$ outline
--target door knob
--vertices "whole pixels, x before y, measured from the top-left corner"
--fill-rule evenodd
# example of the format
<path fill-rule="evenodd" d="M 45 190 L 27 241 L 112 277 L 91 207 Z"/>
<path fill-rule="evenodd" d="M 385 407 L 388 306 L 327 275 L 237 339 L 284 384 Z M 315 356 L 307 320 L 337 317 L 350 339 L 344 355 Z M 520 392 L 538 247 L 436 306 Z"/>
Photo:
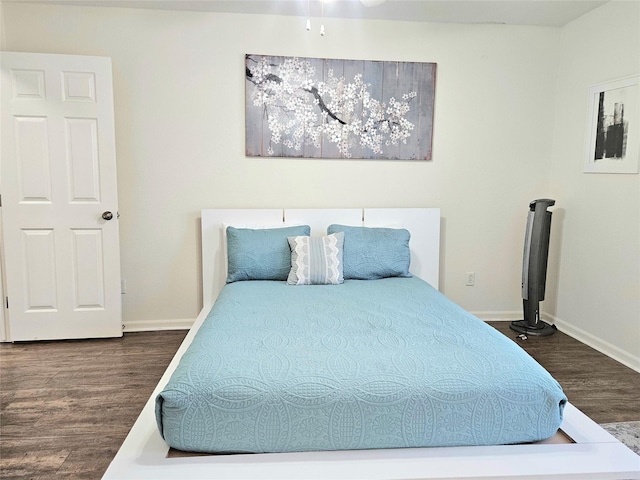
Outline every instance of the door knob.
<path fill-rule="evenodd" d="M 108 221 L 112 219 L 113 217 L 113 216 L 112 212 L 108 211 L 106 211 L 102 213 L 102 217 L 103 219 Z"/>

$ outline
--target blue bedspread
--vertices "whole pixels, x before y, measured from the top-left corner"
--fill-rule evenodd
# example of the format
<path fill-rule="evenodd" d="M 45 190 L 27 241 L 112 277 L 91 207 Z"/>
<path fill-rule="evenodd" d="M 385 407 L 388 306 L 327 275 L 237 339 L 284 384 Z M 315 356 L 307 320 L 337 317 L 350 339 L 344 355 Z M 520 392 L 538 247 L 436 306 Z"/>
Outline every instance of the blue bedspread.
<path fill-rule="evenodd" d="M 225 287 L 164 390 L 156 398 L 156 418 L 162 436 L 172 448 L 201 452 L 270 452 L 433 446 L 488 445 L 530 442 L 552 437 L 560 425 L 566 397 L 557 382 L 543 368 L 511 340 L 462 309 L 419 278 L 391 278 L 371 281 L 349 280 L 338 286 L 290 286 L 283 282 L 259 281 L 236 282 Z"/>

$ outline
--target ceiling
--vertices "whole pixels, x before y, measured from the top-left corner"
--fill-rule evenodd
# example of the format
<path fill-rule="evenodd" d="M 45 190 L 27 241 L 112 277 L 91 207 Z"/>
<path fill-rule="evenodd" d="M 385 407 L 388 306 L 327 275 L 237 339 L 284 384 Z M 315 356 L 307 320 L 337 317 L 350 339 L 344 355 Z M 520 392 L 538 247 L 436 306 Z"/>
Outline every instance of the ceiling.
<path fill-rule="evenodd" d="M 6 3 L 39 3 L 155 9 L 218 12 L 250 14 L 283 15 L 306 17 L 309 10 L 310 17 L 320 17 L 323 13 L 326 17 L 428 22 L 467 23 L 487 23 L 560 27 L 609 1 L 610 0 L 387 0 L 381 3 L 379 0 L 121 0 L 2 0 Z"/>

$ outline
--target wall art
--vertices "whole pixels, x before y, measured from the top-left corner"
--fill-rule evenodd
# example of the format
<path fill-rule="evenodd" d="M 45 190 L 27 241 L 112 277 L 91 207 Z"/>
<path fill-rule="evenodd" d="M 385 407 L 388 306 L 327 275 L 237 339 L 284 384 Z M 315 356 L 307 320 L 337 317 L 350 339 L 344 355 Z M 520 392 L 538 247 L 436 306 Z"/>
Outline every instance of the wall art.
<path fill-rule="evenodd" d="M 589 112 L 585 162 L 583 171 L 591 173 L 638 173 L 640 156 L 640 105 L 639 76 L 635 75 L 593 86 L 589 90 Z"/>
<path fill-rule="evenodd" d="M 385 61 L 325 59 L 273 56 L 247 54 L 245 58 L 245 75 L 246 155 L 254 157 L 288 157 L 346 159 L 432 160 L 432 148 L 436 63 Z"/>

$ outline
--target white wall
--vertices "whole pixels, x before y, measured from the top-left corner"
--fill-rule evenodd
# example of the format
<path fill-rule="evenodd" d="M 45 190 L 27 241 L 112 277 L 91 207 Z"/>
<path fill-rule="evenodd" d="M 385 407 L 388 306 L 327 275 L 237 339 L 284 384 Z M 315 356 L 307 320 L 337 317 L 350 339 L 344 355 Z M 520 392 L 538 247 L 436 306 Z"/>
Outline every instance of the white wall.
<path fill-rule="evenodd" d="M 129 291 L 123 298 L 124 323 L 171 322 L 195 318 L 200 300 L 198 217 L 202 207 L 283 207 L 441 206 L 444 218 L 441 289 L 466 308 L 489 318 L 518 316 L 521 309 L 519 288 L 522 242 L 527 203 L 538 196 L 556 198 L 545 314 L 566 330 L 635 367 L 640 357 L 640 176 L 582 174 L 588 86 L 640 71 L 638 1 L 609 3 L 561 29 L 491 25 L 456 25 L 326 19 L 327 37 L 304 31 L 304 18 L 0 3 L 0 38 L 3 50 L 99 55 L 113 58 L 123 274 Z M 433 162 L 410 162 L 260 159 L 244 157 L 244 53 L 438 62 Z M 476 271 L 477 286 L 464 287 L 465 271 Z"/>
<path fill-rule="evenodd" d="M 3 7 L 3 2 L 0 0 L 0 50 L 4 50 L 5 41 L 5 37 Z"/>
<path fill-rule="evenodd" d="M 640 370 L 640 175 L 582 173 L 585 148 L 588 91 L 590 86 L 634 74 L 640 73 L 640 2 L 616 1 L 607 4 L 564 27 L 558 44 L 559 64 L 550 193 L 562 210 L 551 236 L 556 238 L 558 257 L 557 284 L 551 286 L 544 310 L 556 317 L 561 327 L 596 346 L 608 351 L 624 362 Z"/>
<path fill-rule="evenodd" d="M 518 316 L 521 309 L 519 285 L 525 219 L 529 200 L 548 195 L 558 29 L 496 25 L 458 25 L 325 19 L 326 37 L 305 30 L 302 18 L 5 3 L 5 50 L 110 56 L 113 60 L 123 276 L 129 291 L 123 298 L 124 322 L 194 318 L 200 306 L 198 225 L 199 210 L 204 207 L 280 207 L 441 206 L 444 219 L 443 257 L 441 289 L 469 310 L 506 312 Z M 433 162 L 298 160 L 244 157 L 244 53 L 342 58 L 438 62 Z M 465 271 L 476 271 L 476 287 L 464 287 Z"/>

